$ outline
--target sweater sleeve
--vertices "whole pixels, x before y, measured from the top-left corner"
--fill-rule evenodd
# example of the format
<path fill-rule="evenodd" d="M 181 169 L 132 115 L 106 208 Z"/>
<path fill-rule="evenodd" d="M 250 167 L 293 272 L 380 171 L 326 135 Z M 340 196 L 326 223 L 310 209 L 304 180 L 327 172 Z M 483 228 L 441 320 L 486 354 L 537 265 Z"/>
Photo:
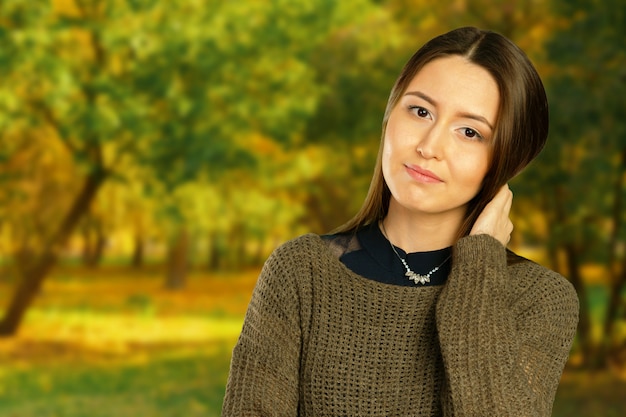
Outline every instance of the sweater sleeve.
<path fill-rule="evenodd" d="M 233 351 L 224 401 L 222 408 L 222 416 L 296 416 L 298 408 L 299 368 L 300 353 L 299 298 L 295 282 L 297 274 L 293 269 L 294 260 L 283 247 L 278 248 L 268 259 L 259 277 L 246 313 L 242 330 Z"/>
<path fill-rule="evenodd" d="M 575 333 L 578 317 L 578 298 L 570 283 L 554 272 L 528 261 L 507 267 L 506 250 L 500 242 L 488 235 L 464 237 L 455 247 L 453 268 L 437 304 L 437 328 L 445 371 L 445 386 L 441 399 L 445 416 L 463 417 L 476 416 L 549 417 L 556 391 Z"/>

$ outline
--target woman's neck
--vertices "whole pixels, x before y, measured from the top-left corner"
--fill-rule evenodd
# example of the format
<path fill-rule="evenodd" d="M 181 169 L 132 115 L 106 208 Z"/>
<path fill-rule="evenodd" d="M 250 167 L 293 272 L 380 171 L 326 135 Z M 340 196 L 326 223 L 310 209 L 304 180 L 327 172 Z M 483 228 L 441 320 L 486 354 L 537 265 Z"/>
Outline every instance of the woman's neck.
<path fill-rule="evenodd" d="M 463 219 L 454 213 L 439 213 L 435 214 L 411 212 L 396 204 L 392 201 L 387 215 L 383 221 L 382 229 L 389 241 L 396 246 L 402 249 L 407 253 L 429 251 L 441 249 L 451 246 L 455 243 L 458 231 Z"/>

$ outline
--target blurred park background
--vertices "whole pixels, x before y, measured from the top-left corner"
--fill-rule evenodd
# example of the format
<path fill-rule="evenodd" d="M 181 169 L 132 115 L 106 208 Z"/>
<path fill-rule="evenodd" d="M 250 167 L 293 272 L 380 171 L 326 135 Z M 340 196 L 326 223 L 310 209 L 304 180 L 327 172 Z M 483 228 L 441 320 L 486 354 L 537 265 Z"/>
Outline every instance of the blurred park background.
<path fill-rule="evenodd" d="M 281 242 L 305 232 L 326 233 L 353 215 L 365 196 L 378 146 L 382 116 L 389 91 L 404 62 L 430 37 L 459 26 L 473 25 L 501 32 L 523 47 L 544 78 L 551 106 L 551 129 L 547 148 L 525 173 L 513 181 L 515 230 L 511 246 L 518 252 L 564 274 L 577 288 L 581 303 L 579 332 L 556 399 L 554 416 L 626 416 L 626 96 L 626 0 L 308 0 L 3 0 L 0 4 L 0 416 L 219 416 L 230 357 L 257 274 L 266 256 Z"/>

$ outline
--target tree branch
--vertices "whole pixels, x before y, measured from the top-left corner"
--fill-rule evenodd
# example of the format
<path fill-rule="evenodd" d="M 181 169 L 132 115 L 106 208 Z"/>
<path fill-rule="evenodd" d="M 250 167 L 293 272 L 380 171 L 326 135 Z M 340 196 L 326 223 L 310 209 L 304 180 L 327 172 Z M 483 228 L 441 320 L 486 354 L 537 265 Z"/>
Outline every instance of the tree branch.
<path fill-rule="evenodd" d="M 39 99 L 34 99 L 29 101 L 30 106 L 38 113 L 42 116 L 49 126 L 53 127 L 56 132 L 59 139 L 72 155 L 78 155 L 81 151 L 78 146 L 71 142 L 71 139 L 65 136 L 60 122 L 50 107 L 46 103 Z"/>

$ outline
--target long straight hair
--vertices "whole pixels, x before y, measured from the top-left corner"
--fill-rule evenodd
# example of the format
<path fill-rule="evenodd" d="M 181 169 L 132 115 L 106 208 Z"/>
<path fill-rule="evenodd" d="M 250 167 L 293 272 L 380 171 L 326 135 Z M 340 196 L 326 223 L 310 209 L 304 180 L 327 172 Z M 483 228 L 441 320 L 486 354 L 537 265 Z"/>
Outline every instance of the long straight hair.
<path fill-rule="evenodd" d="M 523 169 L 526 165 L 540 153 L 547 139 L 549 120 L 546 94 L 539 75 L 524 52 L 507 38 L 495 32 L 482 30 L 472 27 L 463 27 L 433 38 L 423 46 L 410 58 L 397 79 L 391 91 L 383 118 L 381 139 L 377 158 L 368 193 L 362 206 L 354 217 L 333 232 L 340 233 L 354 232 L 361 227 L 384 219 L 388 212 L 391 194 L 383 176 L 382 157 L 386 128 L 390 114 L 418 72 L 428 63 L 436 59 L 456 55 L 460 56 L 488 71 L 496 82 L 499 90 L 499 109 L 490 151 L 490 167 L 476 196 L 468 203 L 466 215 L 457 235 L 457 239 L 469 234 L 474 223 L 488 202 L 492 200 L 500 188 Z"/>

